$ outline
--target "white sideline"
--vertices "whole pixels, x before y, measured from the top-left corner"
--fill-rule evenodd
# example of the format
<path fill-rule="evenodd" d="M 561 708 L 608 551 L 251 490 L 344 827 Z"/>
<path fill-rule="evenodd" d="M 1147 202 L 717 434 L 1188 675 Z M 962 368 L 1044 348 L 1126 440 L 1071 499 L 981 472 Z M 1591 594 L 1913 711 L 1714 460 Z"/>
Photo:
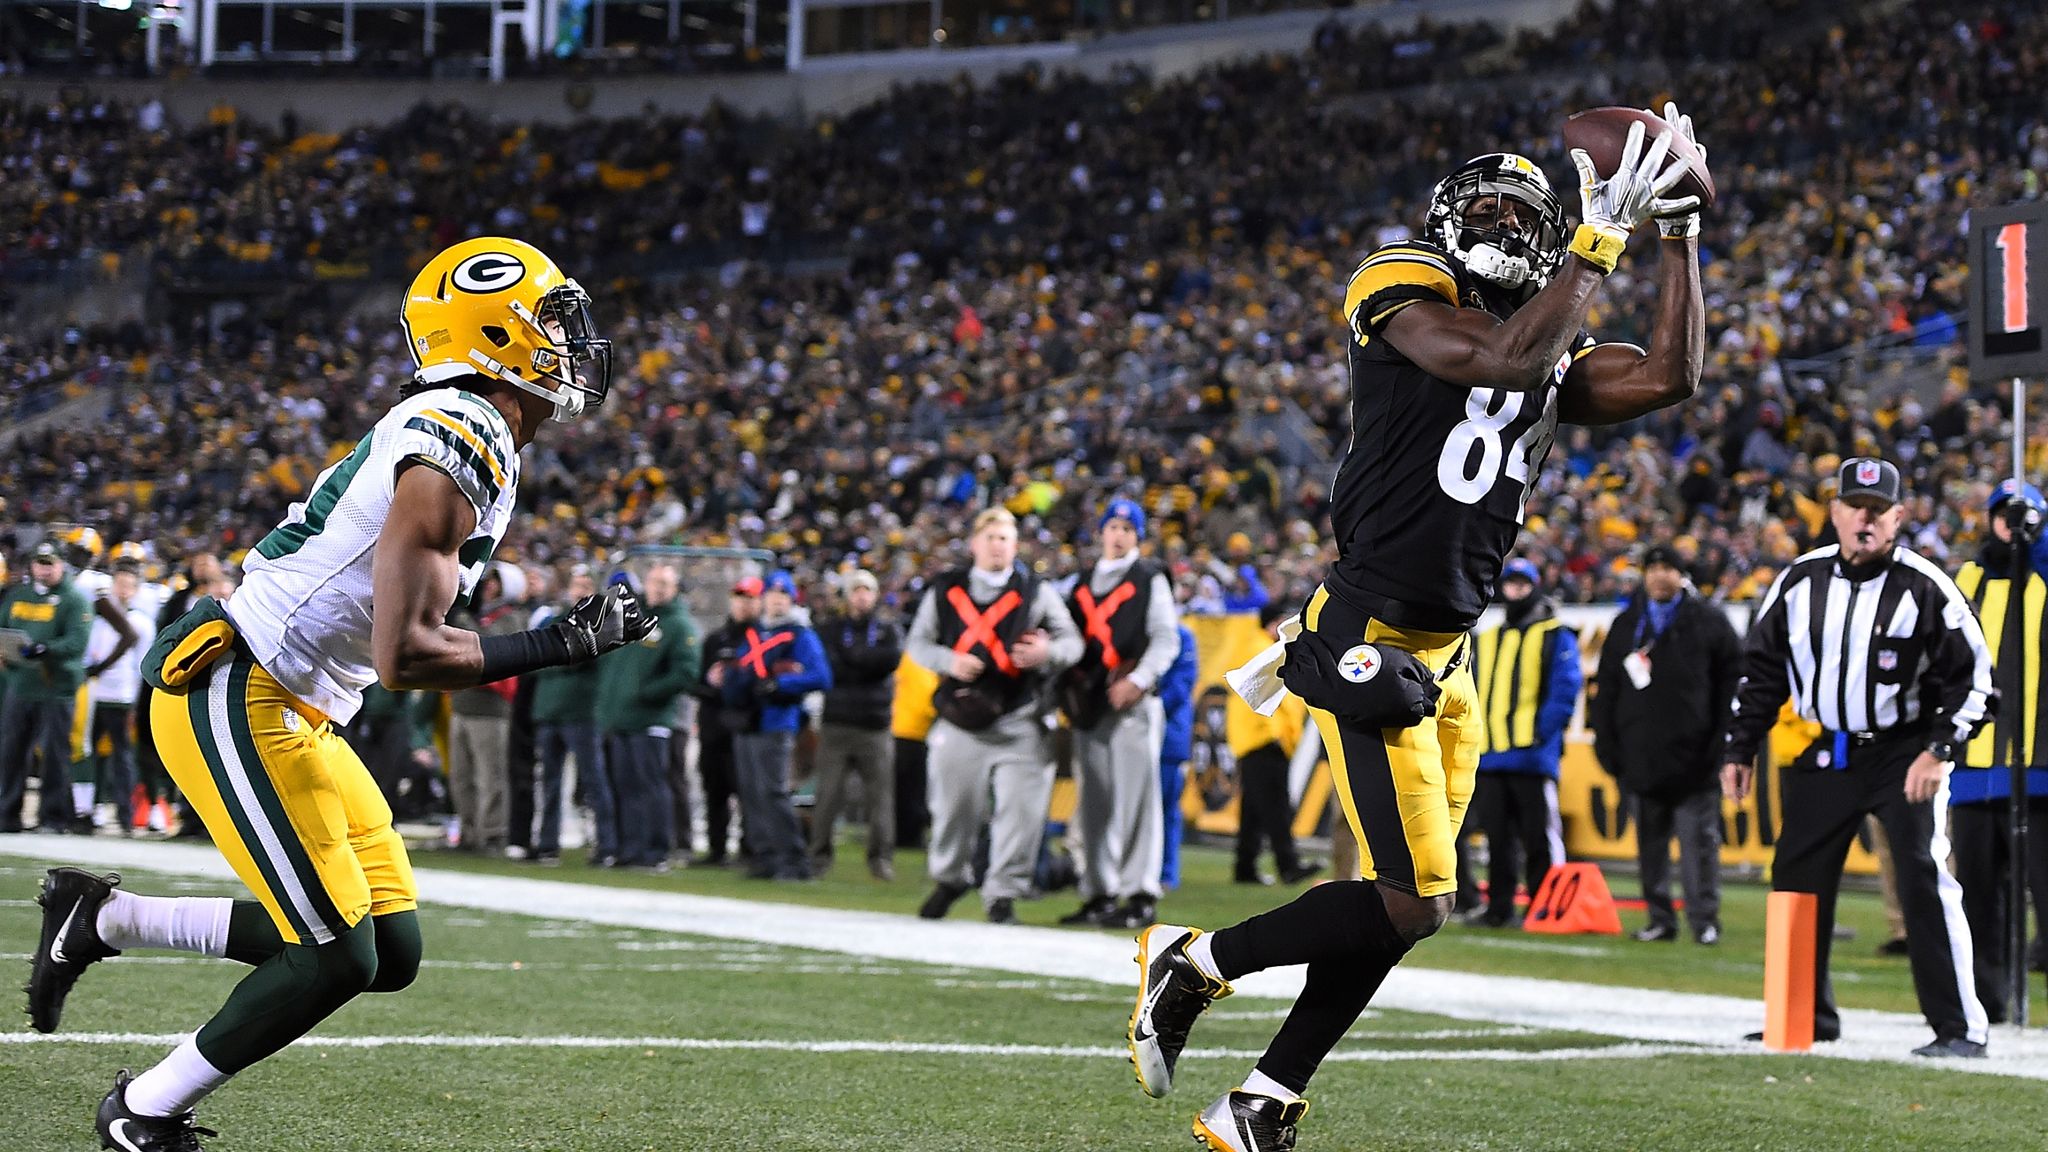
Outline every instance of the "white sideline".
<path fill-rule="evenodd" d="M 423 868 L 416 872 L 423 899 L 430 903 L 797 947 L 855 956 L 1130 985 L 1134 946 L 1123 937 L 1046 928 L 999 926 L 962 920 L 929 922 L 911 916 L 760 902 L 530 878 L 478 875 Z M 1375 1000 L 1376 1008 L 1409 1010 L 1460 1019 L 1734 1052 L 1758 1051 L 1738 1043 L 1741 1035 L 1762 1025 L 1763 1008 L 1759 1000 L 1561 981 L 1452 972 L 1405 965 L 1395 970 Z M 2048 1080 L 2048 1033 L 1996 1028 L 1987 1060 L 1920 1060 L 1909 1051 L 1932 1037 L 1922 1019 L 1905 1013 L 1844 1010 L 1844 1040 L 1815 1046 L 1815 1056 L 1908 1064 L 1927 1070 L 1987 1073 Z M 0 837 L 0 854 L 229 879 L 233 872 L 209 846 L 31 834 Z M 1280 968 L 1238 981 L 1241 995 L 1290 999 L 1301 990 L 1301 970 Z"/>
<path fill-rule="evenodd" d="M 703 1038 L 480 1035 L 402 1035 L 394 1036 L 311 1036 L 295 1041 L 293 1046 L 318 1049 L 440 1048 L 471 1049 L 494 1048 L 610 1050 L 759 1051 L 817 1054 L 859 1053 L 991 1057 L 1048 1057 L 1128 1060 L 1128 1050 L 1122 1046 L 1063 1046 L 870 1041 L 816 1041 Z M 1512 1063 L 1631 1058 L 1700 1053 L 1691 1045 L 1620 1044 L 1607 1046 L 1534 1050 L 1492 1049 L 1400 1050 L 1341 1050 L 1330 1055 L 1325 1063 L 1365 1063 L 1431 1059 Z M 185 1034 L 109 1033 L 41 1034 L 30 1032 L 0 1033 L 0 1045 L 63 1044 L 172 1047 L 186 1040 Z M 1255 1060 L 1263 1053 L 1249 1049 L 1188 1049 L 1181 1059 Z"/>

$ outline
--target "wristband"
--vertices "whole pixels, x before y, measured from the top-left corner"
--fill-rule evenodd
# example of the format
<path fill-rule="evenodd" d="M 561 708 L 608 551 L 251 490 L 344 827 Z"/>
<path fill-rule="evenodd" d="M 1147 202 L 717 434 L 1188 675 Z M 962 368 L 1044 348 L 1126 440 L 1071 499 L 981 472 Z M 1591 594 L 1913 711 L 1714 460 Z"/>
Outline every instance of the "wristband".
<path fill-rule="evenodd" d="M 1569 246 L 1569 251 L 1579 256 L 1604 274 L 1611 273 L 1616 266 L 1626 246 L 1627 234 L 1582 223 L 1577 229 Z"/>
<path fill-rule="evenodd" d="M 1700 232 L 1700 215 L 1696 211 L 1675 217 L 1658 218 L 1658 225 L 1661 239 L 1669 240 L 1682 240 L 1696 238 Z"/>
<path fill-rule="evenodd" d="M 1937 738 L 1929 741 L 1925 750 L 1936 759 L 1943 762 L 1952 762 L 1955 757 L 1955 746 L 1953 741 L 1945 738 Z"/>
<path fill-rule="evenodd" d="M 572 650 L 561 628 L 550 626 L 504 635 L 485 635 L 478 637 L 482 661 L 478 683 L 487 684 L 544 669 L 572 663 Z"/>

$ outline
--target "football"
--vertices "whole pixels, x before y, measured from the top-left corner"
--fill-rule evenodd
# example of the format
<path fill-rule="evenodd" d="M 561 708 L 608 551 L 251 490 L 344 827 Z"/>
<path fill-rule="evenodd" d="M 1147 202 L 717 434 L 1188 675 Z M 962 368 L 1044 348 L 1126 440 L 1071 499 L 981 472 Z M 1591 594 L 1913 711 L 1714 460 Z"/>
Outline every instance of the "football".
<path fill-rule="evenodd" d="M 1661 133 L 1672 129 L 1662 117 L 1642 109 L 1615 106 L 1590 109 L 1570 116 L 1562 126 L 1567 149 L 1585 149 L 1603 176 L 1611 175 L 1618 167 L 1630 126 L 1638 121 L 1645 126 L 1644 147 L 1648 148 Z M 1686 161 L 1690 170 L 1669 196 L 1697 195 L 1705 207 L 1713 205 L 1716 193 L 1713 180 L 1699 147 L 1674 131 L 1670 154 Z"/>

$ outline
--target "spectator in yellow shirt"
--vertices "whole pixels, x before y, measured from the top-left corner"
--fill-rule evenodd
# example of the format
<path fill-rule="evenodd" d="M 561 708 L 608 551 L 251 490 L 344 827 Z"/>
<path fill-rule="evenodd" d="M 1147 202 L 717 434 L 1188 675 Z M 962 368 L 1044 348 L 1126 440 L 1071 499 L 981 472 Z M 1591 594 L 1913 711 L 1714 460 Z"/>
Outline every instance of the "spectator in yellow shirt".
<path fill-rule="evenodd" d="M 1305 703 L 1289 693 L 1270 717 L 1257 714 L 1234 693 L 1229 696 L 1227 735 L 1239 778 L 1240 806 L 1233 879 L 1238 883 L 1268 885 L 1275 881 L 1256 869 L 1262 842 L 1271 849 L 1281 882 L 1295 885 L 1321 872 L 1323 864 L 1301 859 L 1292 836 L 1293 805 L 1289 790 L 1290 765 L 1308 720 Z M 1271 635 L 1288 610 L 1274 602 L 1261 609 L 1261 623 Z"/>

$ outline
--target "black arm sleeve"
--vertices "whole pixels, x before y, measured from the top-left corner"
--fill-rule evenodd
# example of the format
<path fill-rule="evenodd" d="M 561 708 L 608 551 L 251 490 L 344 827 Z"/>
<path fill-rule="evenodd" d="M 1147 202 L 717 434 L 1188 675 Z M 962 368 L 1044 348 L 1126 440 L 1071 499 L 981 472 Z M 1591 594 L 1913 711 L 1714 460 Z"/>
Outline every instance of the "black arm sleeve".
<path fill-rule="evenodd" d="M 487 684 L 544 669 L 572 664 L 572 651 L 562 629 L 547 624 L 541 628 L 502 635 L 481 635 L 478 639 L 483 662 L 478 683 Z"/>

